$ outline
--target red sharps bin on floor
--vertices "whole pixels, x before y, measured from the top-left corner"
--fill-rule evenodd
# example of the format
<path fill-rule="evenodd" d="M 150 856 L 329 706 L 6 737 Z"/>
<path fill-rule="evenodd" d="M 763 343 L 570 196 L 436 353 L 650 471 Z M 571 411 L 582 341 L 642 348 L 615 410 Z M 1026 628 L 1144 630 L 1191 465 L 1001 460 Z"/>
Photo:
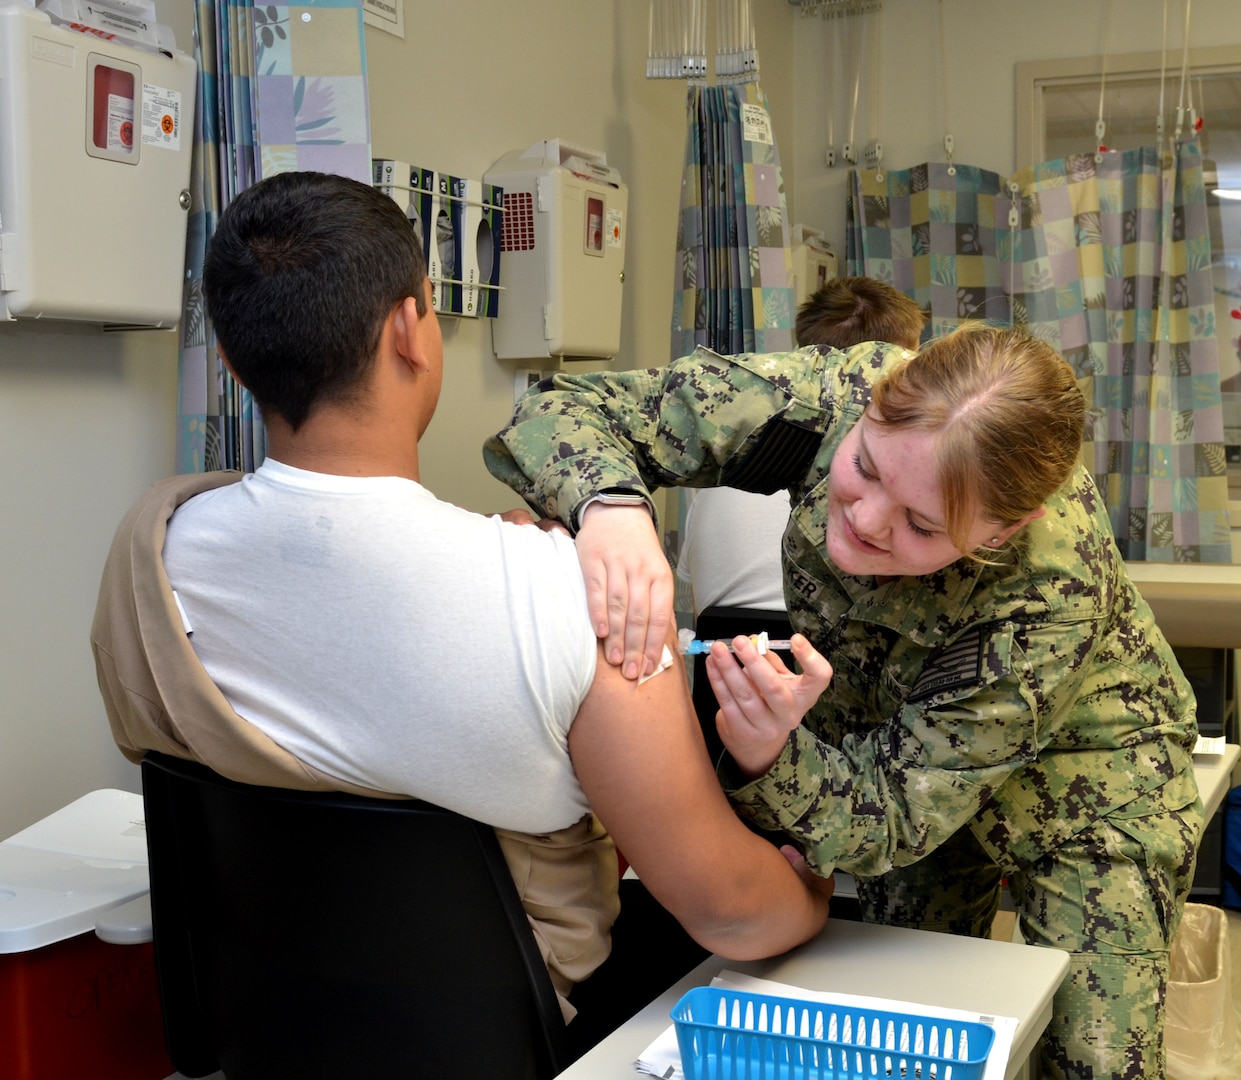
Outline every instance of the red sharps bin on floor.
<path fill-rule="evenodd" d="M 149 886 L 142 796 L 107 788 L 90 793 L 0 844 L 0 1076 L 7 1080 L 163 1080 L 175 1072 L 165 1053 L 151 942 L 111 945 L 95 935 L 95 922 L 117 906 L 147 893 Z"/>

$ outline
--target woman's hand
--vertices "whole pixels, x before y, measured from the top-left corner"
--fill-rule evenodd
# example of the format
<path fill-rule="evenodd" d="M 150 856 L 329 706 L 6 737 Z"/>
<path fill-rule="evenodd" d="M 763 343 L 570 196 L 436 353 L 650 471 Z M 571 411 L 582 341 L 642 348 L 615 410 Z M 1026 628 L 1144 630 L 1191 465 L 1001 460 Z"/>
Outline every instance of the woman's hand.
<path fill-rule="evenodd" d="M 536 519 L 529 510 L 520 508 L 507 511 L 498 515 L 503 521 L 514 524 L 533 526 L 544 532 L 556 532 L 566 535 L 571 535 L 568 529 L 558 519 L 547 517 Z"/>
<path fill-rule="evenodd" d="M 803 854 L 794 845 L 781 845 L 779 850 L 809 889 L 813 890 L 829 901 L 834 894 L 836 885 L 833 874 L 823 877 L 816 874 L 809 866 Z"/>
<path fill-rule="evenodd" d="M 533 515 L 528 509 L 522 508 L 516 508 L 497 514 L 503 521 L 514 524 L 525 525 L 532 525 L 536 524 L 536 520 Z"/>
<path fill-rule="evenodd" d="M 715 720 L 721 739 L 743 774 L 750 780 L 765 773 L 778 758 L 789 736 L 829 684 L 833 670 L 826 659 L 800 633 L 792 637 L 792 652 L 802 669 L 802 675 L 791 672 L 776 652 L 761 654 L 749 637 L 734 638 L 735 657 L 721 642 L 713 645 L 706 662 L 706 671 L 720 707 Z"/>
<path fill-rule="evenodd" d="M 643 506 L 610 506 L 597 503 L 586 508 L 576 542 L 586 586 L 589 613 L 597 636 L 604 640 L 604 656 L 609 663 L 621 667 L 624 677 L 634 679 L 657 668 L 673 622 L 674 584 L 671 568 L 660 544 L 650 512 Z"/>

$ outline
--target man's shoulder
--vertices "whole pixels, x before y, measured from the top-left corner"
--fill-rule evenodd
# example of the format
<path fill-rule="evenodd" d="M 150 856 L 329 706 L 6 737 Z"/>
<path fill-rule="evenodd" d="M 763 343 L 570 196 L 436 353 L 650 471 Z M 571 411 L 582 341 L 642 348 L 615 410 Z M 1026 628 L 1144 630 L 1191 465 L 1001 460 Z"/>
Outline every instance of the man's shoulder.
<path fill-rule="evenodd" d="M 144 495 L 147 499 L 163 497 L 169 495 L 191 497 L 195 494 L 239 482 L 246 474 L 238 470 L 211 470 L 207 472 L 179 474 L 166 477 L 151 484 Z"/>
<path fill-rule="evenodd" d="M 137 502 L 138 506 L 148 506 L 152 504 L 168 504 L 172 510 L 197 495 L 239 482 L 246 474 L 236 470 L 213 470 L 209 472 L 174 475 L 155 482 L 149 486 Z"/>
<path fill-rule="evenodd" d="M 237 482 L 244 476 L 240 471 L 220 470 L 202 473 L 180 474 L 155 481 L 132 503 L 118 526 L 117 539 L 137 533 L 152 533 L 162 543 L 164 528 L 177 509 L 196 496 Z"/>

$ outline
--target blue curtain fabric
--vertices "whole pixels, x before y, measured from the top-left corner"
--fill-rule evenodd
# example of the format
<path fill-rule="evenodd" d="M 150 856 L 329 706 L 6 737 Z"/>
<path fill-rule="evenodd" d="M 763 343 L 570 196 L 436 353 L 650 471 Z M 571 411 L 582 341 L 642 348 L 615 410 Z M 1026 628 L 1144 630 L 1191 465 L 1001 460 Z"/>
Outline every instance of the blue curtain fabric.
<path fill-rule="evenodd" d="M 196 0 L 195 50 L 199 79 L 191 173 L 192 206 L 188 226 L 184 303 L 180 342 L 178 472 L 182 473 L 220 469 L 253 470 L 265 457 L 265 432 L 251 396 L 233 380 L 216 355 L 216 341 L 203 301 L 201 283 L 204 253 L 219 214 L 236 194 L 264 176 L 296 169 L 329 171 L 370 183 L 370 141 L 362 10 L 359 0 L 306 0 L 299 4 L 254 4 L 252 0 Z"/>
<path fill-rule="evenodd" d="M 700 344 L 726 354 L 790 349 L 795 318 L 787 210 L 781 170 L 765 96 L 756 82 L 712 85 L 691 84 L 688 89 L 688 127 L 677 241 L 677 263 L 674 287 L 671 353 L 673 359 L 690 354 Z"/>
<path fill-rule="evenodd" d="M 789 225 L 780 162 L 765 95 L 755 80 L 707 84 L 690 82 L 687 93 L 688 125 L 678 229 L 671 334 L 671 359 L 677 359 L 702 345 L 724 354 L 792 349 L 795 312 Z M 684 491 L 677 497 L 675 528 L 665 531 L 664 544 L 670 560 L 675 566 L 686 511 Z M 675 607 L 679 627 L 693 626 L 692 602 L 688 585 L 678 577 Z"/>

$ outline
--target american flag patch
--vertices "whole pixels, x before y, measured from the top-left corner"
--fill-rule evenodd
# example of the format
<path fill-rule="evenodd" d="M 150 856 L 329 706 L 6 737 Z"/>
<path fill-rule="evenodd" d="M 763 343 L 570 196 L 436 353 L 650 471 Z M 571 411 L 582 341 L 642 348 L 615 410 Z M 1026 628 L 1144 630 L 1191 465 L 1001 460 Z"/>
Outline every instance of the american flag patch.
<path fill-rule="evenodd" d="M 950 644 L 933 651 L 918 677 L 907 700 L 913 702 L 923 700 L 943 691 L 978 684 L 982 679 L 984 639 L 982 629 L 977 629 Z"/>

